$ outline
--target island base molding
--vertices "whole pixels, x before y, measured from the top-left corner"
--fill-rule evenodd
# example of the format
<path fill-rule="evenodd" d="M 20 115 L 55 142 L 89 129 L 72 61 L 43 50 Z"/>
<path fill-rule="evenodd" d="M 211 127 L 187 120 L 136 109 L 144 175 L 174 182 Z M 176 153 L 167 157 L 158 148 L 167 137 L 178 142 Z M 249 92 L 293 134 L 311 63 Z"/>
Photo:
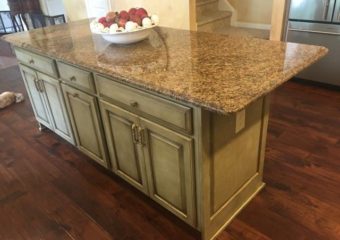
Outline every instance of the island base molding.
<path fill-rule="evenodd" d="M 264 186 L 262 179 L 269 110 L 269 95 L 260 98 L 236 113 L 223 114 L 183 101 L 178 101 L 173 98 L 144 89 L 109 76 L 94 72 L 86 67 L 67 63 L 19 48 L 15 48 L 23 78 L 35 115 L 40 127 L 44 126 L 50 129 L 68 141 L 99 164 L 113 172 L 185 222 L 200 231 L 203 240 L 214 239 Z"/>

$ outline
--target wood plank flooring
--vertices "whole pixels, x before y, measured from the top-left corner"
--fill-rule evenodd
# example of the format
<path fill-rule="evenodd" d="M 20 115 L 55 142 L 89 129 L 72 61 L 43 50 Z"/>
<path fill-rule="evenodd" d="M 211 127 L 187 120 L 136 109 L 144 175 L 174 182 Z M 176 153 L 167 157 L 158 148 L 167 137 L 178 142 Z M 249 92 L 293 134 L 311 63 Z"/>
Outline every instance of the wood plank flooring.
<path fill-rule="evenodd" d="M 68 143 L 49 131 L 39 132 L 17 66 L 0 69 L 0 92 L 8 90 L 25 92 L 27 101 L 0 111 L 0 239 L 122 239 L 126 240 L 141 239 L 199 239 L 199 233 L 189 227 L 114 175 L 93 163 L 84 155 Z M 264 174 L 264 179 L 267 184 L 265 188 L 228 227 L 217 239 L 221 240 L 285 240 L 314 239 L 319 240 L 340 239 L 340 96 L 339 92 L 293 82 L 288 82 L 272 94 L 271 111 Z"/>

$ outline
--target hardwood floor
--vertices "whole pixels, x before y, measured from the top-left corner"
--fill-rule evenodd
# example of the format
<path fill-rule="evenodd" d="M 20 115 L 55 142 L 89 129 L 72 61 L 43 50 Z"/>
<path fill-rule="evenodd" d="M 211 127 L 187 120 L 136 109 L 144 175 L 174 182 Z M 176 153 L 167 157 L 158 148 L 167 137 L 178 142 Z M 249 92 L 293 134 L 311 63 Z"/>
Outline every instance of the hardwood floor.
<path fill-rule="evenodd" d="M 27 101 L 0 111 L 0 239 L 130 239 L 199 239 L 199 234 L 117 177 L 93 163 L 75 148 L 48 130 L 39 133 L 17 66 L 0 69 L 0 92 L 9 90 L 25 92 Z M 273 239 L 277 240 L 304 239 L 340 239 L 340 92 L 300 84 L 295 82 L 288 82 L 273 93 L 264 173 L 267 186 L 237 217 L 217 239 L 222 240 L 236 240 Z"/>

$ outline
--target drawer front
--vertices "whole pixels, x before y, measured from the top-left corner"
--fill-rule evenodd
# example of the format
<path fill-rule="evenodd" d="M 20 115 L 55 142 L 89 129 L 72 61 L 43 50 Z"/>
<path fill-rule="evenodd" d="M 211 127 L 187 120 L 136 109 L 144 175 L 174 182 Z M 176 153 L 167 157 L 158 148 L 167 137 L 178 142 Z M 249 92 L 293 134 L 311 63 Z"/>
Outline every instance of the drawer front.
<path fill-rule="evenodd" d="M 128 106 L 136 111 L 141 112 L 167 123 L 180 130 L 190 133 L 192 132 L 192 109 L 188 107 L 175 103 L 159 97 L 146 93 L 125 85 L 119 83 L 104 77 L 96 75 L 96 86 L 100 96 L 106 97 L 124 105 Z"/>
<path fill-rule="evenodd" d="M 56 66 L 54 60 L 47 57 L 40 56 L 40 55 L 29 52 L 22 49 L 15 48 L 15 52 L 18 60 L 24 64 L 33 68 L 41 71 L 51 76 L 58 77 Z"/>
<path fill-rule="evenodd" d="M 76 87 L 78 87 L 83 90 L 92 93 L 96 93 L 95 89 L 92 74 L 91 72 L 75 67 L 61 62 L 57 62 L 58 67 L 60 75 L 61 78 L 65 81 Z"/>

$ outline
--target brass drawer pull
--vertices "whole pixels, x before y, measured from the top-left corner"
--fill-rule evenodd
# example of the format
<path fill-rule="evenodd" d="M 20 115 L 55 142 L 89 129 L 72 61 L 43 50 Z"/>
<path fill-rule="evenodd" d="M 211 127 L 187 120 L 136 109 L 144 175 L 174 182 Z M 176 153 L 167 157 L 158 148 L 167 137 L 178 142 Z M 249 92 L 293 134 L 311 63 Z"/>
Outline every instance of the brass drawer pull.
<path fill-rule="evenodd" d="M 45 91 L 45 87 L 43 81 L 42 80 L 38 80 L 38 85 L 41 92 L 44 92 Z"/>
<path fill-rule="evenodd" d="M 144 146 L 145 145 L 146 145 L 145 133 L 145 129 L 144 129 L 140 127 L 138 129 L 139 143 Z"/>
<path fill-rule="evenodd" d="M 138 128 L 136 124 L 132 124 L 131 126 L 132 138 L 134 144 L 137 144 L 138 142 L 138 138 L 137 134 L 138 134 L 137 132 Z"/>
<path fill-rule="evenodd" d="M 79 96 L 79 94 L 75 93 L 71 95 L 73 96 L 71 97 L 78 98 Z"/>
<path fill-rule="evenodd" d="M 34 64 L 35 63 L 33 59 L 30 59 L 29 62 L 29 64 Z"/>
<path fill-rule="evenodd" d="M 36 89 L 38 92 L 42 92 L 39 85 L 38 80 L 35 78 L 34 77 L 34 82 Z"/>
<path fill-rule="evenodd" d="M 131 103 L 130 101 L 130 106 L 135 108 L 138 107 L 138 102 L 134 101 L 132 101 Z"/>
<path fill-rule="evenodd" d="M 76 81 L 77 80 L 75 76 L 71 76 L 73 77 L 70 77 L 70 81 Z"/>

